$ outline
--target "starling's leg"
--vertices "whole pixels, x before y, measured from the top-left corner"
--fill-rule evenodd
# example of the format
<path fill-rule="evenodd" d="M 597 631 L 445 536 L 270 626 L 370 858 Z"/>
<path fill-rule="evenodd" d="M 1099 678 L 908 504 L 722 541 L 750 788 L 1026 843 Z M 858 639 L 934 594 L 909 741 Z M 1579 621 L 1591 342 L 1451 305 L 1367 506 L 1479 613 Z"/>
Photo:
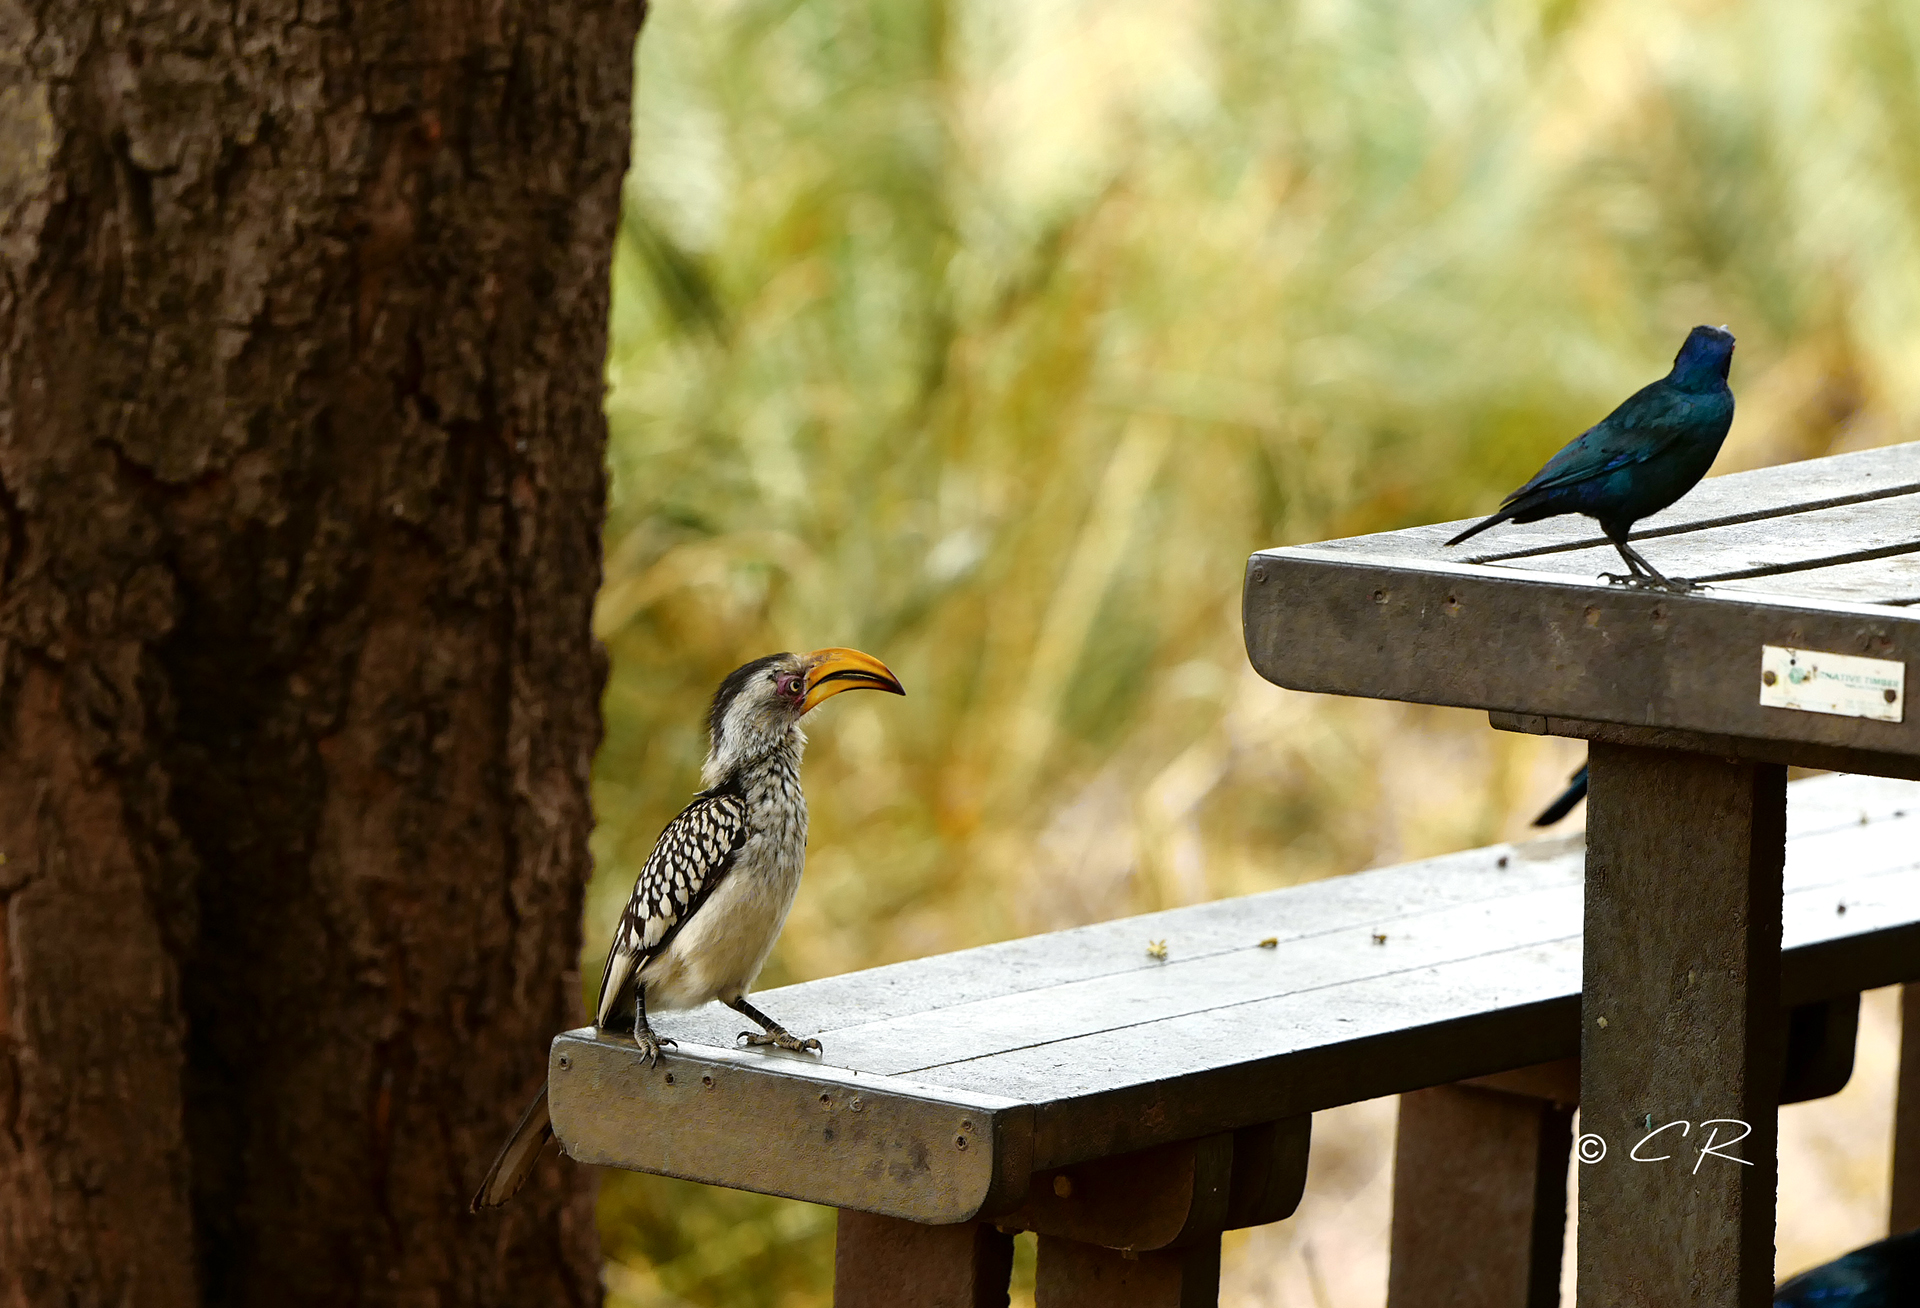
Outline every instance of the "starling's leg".
<path fill-rule="evenodd" d="M 1687 579 L 1668 578 L 1662 574 L 1649 562 L 1628 544 L 1621 542 L 1617 548 L 1632 562 L 1637 562 L 1647 577 L 1647 582 L 1642 584 L 1652 584 L 1666 590 L 1678 593 L 1684 593 L 1702 588 L 1699 584 Z"/>
<path fill-rule="evenodd" d="M 764 1028 L 766 1034 L 741 1032 L 739 1038 L 751 1046 L 769 1045 L 797 1052 L 820 1052 L 820 1042 L 813 1038 L 801 1039 L 793 1036 L 777 1023 L 751 1005 L 743 996 L 726 1001 L 728 1005 Z"/>
<path fill-rule="evenodd" d="M 1626 574 L 1606 573 L 1600 575 L 1611 584 L 1638 585 L 1646 584 L 1647 576 L 1642 567 L 1643 561 L 1635 551 L 1631 551 L 1623 539 L 1612 540 L 1630 570 Z"/>
<path fill-rule="evenodd" d="M 636 1014 L 635 1018 L 634 1037 L 642 1056 L 651 1067 L 658 1063 L 666 1048 L 677 1047 L 677 1043 L 670 1038 L 657 1035 L 651 1028 L 646 1015 L 644 994 L 645 982 L 636 982 L 635 987 Z"/>
<path fill-rule="evenodd" d="M 1698 584 L 1688 580 L 1666 578 L 1624 540 L 1618 540 L 1613 542 L 1630 569 L 1629 575 L 1602 573 L 1603 577 L 1611 583 L 1640 587 L 1653 587 L 1677 593 L 1684 593 L 1701 588 Z"/>

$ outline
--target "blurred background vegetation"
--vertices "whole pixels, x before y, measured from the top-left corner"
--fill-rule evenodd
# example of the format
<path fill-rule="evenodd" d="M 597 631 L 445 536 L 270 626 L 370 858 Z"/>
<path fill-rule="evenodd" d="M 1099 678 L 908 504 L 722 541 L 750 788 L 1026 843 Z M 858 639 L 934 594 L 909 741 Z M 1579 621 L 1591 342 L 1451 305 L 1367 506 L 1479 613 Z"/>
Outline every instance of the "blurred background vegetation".
<path fill-rule="evenodd" d="M 725 670 L 769 650 L 849 643 L 887 659 L 911 697 L 839 699 L 815 721 L 807 778 L 814 814 L 808 879 L 762 987 L 1126 913 L 1240 893 L 1515 836 L 1580 758 L 1577 744 L 1499 736 L 1476 714 L 1289 695 L 1247 670 L 1238 625 L 1241 568 L 1255 548 L 1484 513 L 1564 441 L 1665 368 L 1690 325 L 1731 324 L 1740 411 L 1718 472 L 1914 438 L 1920 385 L 1920 6 L 1876 0 L 658 0 L 639 45 L 634 159 L 616 260 L 609 382 L 613 500 L 598 626 L 613 655 L 584 976 L 595 977 L 618 910 L 657 832 L 696 786 L 702 705 Z M 831 1212 L 651 1178 L 609 1173 L 601 1198 L 612 1301 L 621 1307 L 826 1305 L 830 1296 Z"/>

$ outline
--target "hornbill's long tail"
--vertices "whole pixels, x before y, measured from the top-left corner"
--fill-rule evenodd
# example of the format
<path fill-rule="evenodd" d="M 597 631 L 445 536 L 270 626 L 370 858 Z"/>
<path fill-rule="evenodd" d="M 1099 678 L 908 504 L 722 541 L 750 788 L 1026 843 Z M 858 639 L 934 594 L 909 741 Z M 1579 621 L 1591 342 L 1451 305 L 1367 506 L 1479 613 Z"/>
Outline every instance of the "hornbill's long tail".
<path fill-rule="evenodd" d="M 544 1081 L 537 1095 L 524 1112 L 513 1133 L 492 1164 L 470 1204 L 470 1212 L 503 1205 L 523 1186 L 538 1160 L 544 1147 L 554 1136 L 548 1104 L 548 1085 Z"/>

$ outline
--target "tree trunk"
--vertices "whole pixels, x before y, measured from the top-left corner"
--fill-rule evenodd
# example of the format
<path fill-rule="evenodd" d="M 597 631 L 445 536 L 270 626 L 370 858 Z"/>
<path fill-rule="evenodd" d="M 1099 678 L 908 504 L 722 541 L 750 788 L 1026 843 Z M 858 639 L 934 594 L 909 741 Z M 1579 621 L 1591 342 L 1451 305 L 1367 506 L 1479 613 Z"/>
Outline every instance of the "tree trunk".
<path fill-rule="evenodd" d="M 629 138 L 629 91 L 639 0 L 107 0 L 0 0 L 0 877 L 0 1305 L 574 1304 L 599 1300 L 589 1178 L 550 1164 L 504 1214 L 469 1217 L 464 1203 L 543 1070 L 548 1037 L 578 1019 L 577 959 L 602 661 L 589 635 L 604 497 L 601 397 L 609 265 Z"/>

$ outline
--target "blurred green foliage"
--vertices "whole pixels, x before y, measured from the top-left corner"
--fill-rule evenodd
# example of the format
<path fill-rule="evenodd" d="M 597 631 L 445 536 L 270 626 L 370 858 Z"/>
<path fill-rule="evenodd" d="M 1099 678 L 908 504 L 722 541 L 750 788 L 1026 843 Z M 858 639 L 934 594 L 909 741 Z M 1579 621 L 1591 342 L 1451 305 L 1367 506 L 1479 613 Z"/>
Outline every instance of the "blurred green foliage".
<path fill-rule="evenodd" d="M 598 626 L 613 655 L 585 976 L 594 978 L 617 912 L 657 832 L 697 784 L 703 702 L 728 668 L 768 650 L 850 643 L 888 660 L 911 697 L 843 697 L 819 715 L 806 776 L 815 811 L 808 877 L 764 985 L 1457 848 L 1513 834 L 1579 754 L 1565 744 L 1496 736 L 1473 714 L 1287 695 L 1247 672 L 1237 624 L 1240 572 L 1253 548 L 1484 513 L 1563 442 L 1662 371 L 1693 323 L 1732 325 L 1739 413 L 1720 471 L 1912 438 L 1920 394 L 1920 8 L 1897 0 L 1399 0 L 659 0 L 639 45 L 634 155 L 616 261 L 609 391 L 613 500 Z M 608 1175 L 601 1207 L 616 1305 L 823 1305 L 829 1300 L 831 1213 L 636 1175 Z"/>

